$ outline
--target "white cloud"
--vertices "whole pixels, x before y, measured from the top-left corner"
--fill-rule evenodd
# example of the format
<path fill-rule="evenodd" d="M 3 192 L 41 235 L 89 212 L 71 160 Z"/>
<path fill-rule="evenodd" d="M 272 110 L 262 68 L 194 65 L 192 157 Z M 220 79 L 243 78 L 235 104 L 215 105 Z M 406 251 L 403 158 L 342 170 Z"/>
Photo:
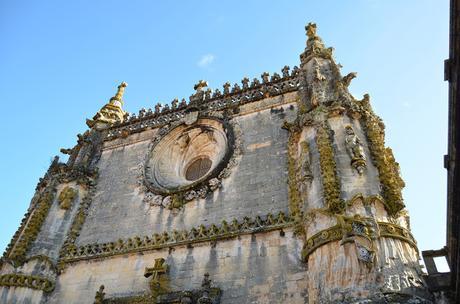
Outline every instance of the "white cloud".
<path fill-rule="evenodd" d="M 212 54 L 205 54 L 207 55 L 203 55 L 199 61 L 197 63 L 198 66 L 202 68 L 205 68 L 210 66 L 213 62 L 215 58 L 216 57 Z"/>

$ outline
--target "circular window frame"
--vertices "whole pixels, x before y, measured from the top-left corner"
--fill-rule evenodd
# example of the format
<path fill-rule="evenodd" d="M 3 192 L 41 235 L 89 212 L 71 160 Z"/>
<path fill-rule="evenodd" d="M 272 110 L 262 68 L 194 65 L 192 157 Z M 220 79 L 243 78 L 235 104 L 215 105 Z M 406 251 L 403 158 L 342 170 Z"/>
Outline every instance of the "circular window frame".
<path fill-rule="evenodd" d="M 163 196 L 184 195 L 188 192 L 193 191 L 199 192 L 204 190 L 209 191 L 209 181 L 213 179 L 220 179 L 219 175 L 229 164 L 230 160 L 235 157 L 235 137 L 232 125 L 228 121 L 213 117 L 199 117 L 195 123 L 188 125 L 182 121 L 161 128 L 153 140 L 144 164 L 143 176 L 144 184 L 149 192 L 154 194 Z M 169 188 L 156 186 L 151 180 L 155 178 L 155 173 L 151 167 L 150 162 L 155 152 L 155 149 L 171 134 L 178 132 L 177 138 L 181 135 L 195 128 L 212 129 L 209 123 L 205 124 L 208 120 L 220 125 L 226 138 L 226 143 L 225 152 L 221 160 L 215 166 L 212 170 L 208 170 L 204 175 L 186 185 L 182 185 Z M 185 166 L 182 173 L 185 177 L 186 169 L 201 156 L 197 156 L 193 160 L 189 160 Z M 183 130 L 176 131 L 180 128 Z"/>

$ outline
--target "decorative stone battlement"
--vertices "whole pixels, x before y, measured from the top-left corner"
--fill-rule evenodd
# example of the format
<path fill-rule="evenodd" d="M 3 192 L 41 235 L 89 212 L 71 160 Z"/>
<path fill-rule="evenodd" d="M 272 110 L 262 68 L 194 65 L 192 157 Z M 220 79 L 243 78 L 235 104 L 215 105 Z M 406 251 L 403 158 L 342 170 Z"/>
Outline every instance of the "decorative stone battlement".
<path fill-rule="evenodd" d="M 110 140 L 130 134 L 140 132 L 149 128 L 153 128 L 160 127 L 171 122 L 183 119 L 188 112 L 192 111 L 209 112 L 235 108 L 241 105 L 266 98 L 280 95 L 298 90 L 300 84 L 299 73 L 299 67 L 294 67 L 291 72 L 289 67 L 285 66 L 281 71 L 281 75 L 275 72 L 271 77 L 266 72 L 261 75 L 261 81 L 255 77 L 251 83 L 248 78 L 243 78 L 241 88 L 237 83 L 230 89 L 231 85 L 228 82 L 223 85 L 223 92 L 217 89 L 214 92 L 209 89 L 204 91 L 203 83 L 196 87 L 197 92 L 190 97 L 190 103 L 186 103 L 184 98 L 179 104 L 177 98 L 171 102 L 171 106 L 167 105 L 163 107 L 159 104 L 155 105 L 155 110 L 149 109 L 141 109 L 138 114 L 131 114 L 121 123 L 114 124 L 109 130 L 106 140 Z"/>

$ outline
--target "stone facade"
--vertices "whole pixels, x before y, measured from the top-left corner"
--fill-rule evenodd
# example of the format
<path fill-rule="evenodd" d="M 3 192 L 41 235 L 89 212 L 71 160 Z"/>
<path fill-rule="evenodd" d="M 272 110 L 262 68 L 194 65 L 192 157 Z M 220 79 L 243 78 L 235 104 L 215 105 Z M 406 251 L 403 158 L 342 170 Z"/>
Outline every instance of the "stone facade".
<path fill-rule="evenodd" d="M 70 156 L 66 165 L 56 158 L 39 184 L 26 216 L 3 256 L 0 271 L 0 303 L 400 303 L 432 303 L 432 297 L 422 281 L 416 242 L 410 232 L 409 221 L 401 196 L 402 183 L 398 165 L 384 142 L 384 125 L 371 108 L 368 94 L 360 101 L 350 95 L 347 88 L 355 73 L 342 77 L 331 52 L 316 34 L 316 24 L 306 26 L 308 40 L 298 68 L 283 67 L 280 74 L 263 73 L 260 80 L 243 79 L 241 85 L 225 83 L 223 91 L 207 89 L 206 81 L 199 81 L 189 102 L 174 100 L 168 105 L 130 115 L 122 110 L 125 83 L 121 84 L 116 95 L 87 123 L 89 128 L 78 140 L 76 147 L 60 150 Z"/>

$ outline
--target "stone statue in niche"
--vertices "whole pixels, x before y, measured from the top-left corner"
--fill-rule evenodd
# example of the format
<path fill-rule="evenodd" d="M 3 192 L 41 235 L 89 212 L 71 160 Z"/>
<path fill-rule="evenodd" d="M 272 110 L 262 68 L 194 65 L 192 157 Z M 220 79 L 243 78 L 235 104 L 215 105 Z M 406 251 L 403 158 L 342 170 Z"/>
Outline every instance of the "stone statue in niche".
<path fill-rule="evenodd" d="M 345 145 L 348 153 L 351 159 L 351 166 L 356 169 L 356 170 L 360 175 L 363 173 L 366 166 L 366 157 L 364 151 L 363 146 L 359 138 L 355 133 L 352 127 L 349 125 L 345 127 Z"/>
<path fill-rule="evenodd" d="M 68 186 L 64 188 L 59 195 L 58 199 L 59 205 L 62 209 L 66 210 L 70 208 L 77 195 L 77 190 L 76 190 L 73 188 Z"/>
<path fill-rule="evenodd" d="M 299 182 L 299 187 L 301 192 L 306 192 L 306 188 L 311 182 L 313 178 L 313 176 L 311 170 L 311 163 L 309 147 L 308 143 L 304 141 L 303 140 L 300 144 L 301 150 L 299 160 L 299 165 L 297 181 Z"/>

